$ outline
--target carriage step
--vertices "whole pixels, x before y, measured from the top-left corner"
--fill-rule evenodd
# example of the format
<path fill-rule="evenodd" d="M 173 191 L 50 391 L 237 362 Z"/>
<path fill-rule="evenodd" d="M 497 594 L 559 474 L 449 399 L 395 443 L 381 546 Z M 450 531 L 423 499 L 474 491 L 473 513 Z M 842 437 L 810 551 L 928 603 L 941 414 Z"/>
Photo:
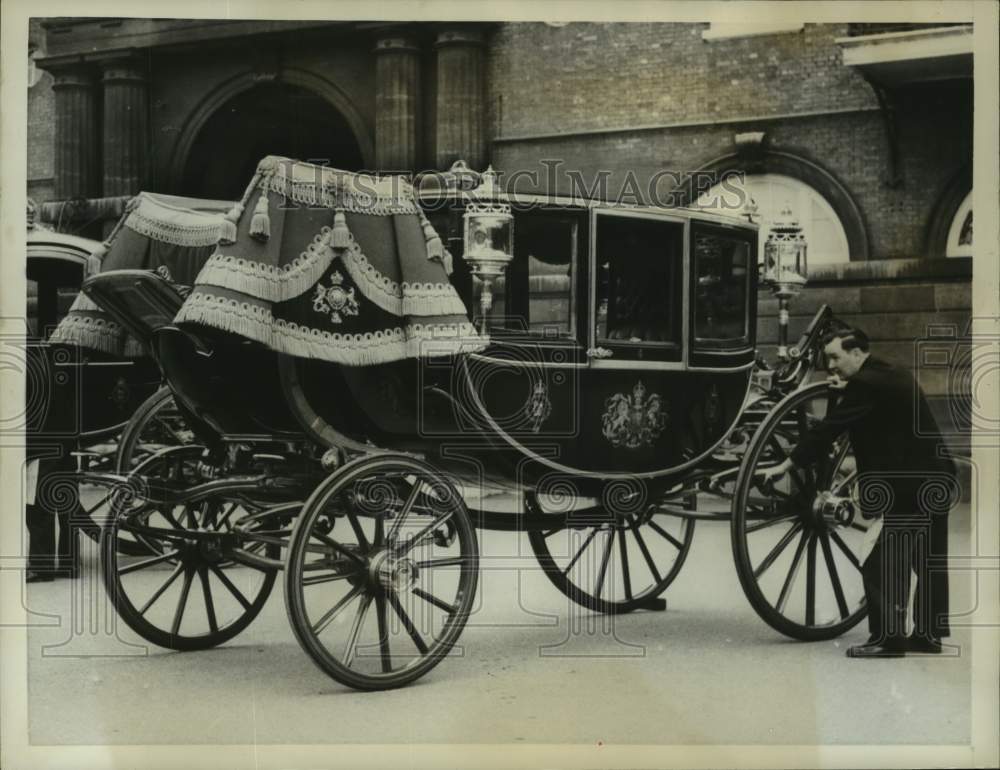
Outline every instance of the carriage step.
<path fill-rule="evenodd" d="M 655 597 L 642 602 L 641 609 L 652 611 L 666 611 L 667 607 L 667 603 L 666 599 L 659 597 Z"/>

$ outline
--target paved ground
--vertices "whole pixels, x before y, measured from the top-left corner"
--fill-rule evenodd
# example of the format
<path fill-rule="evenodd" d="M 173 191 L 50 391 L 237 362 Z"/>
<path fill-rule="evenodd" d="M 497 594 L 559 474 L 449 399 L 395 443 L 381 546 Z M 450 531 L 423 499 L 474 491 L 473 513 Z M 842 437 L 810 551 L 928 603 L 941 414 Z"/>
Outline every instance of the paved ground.
<path fill-rule="evenodd" d="M 702 743 L 765 744 L 968 743 L 970 728 L 969 632 L 961 631 L 952 638 L 962 655 L 862 662 L 845 659 L 844 647 L 866 637 L 862 626 L 836 641 L 807 644 L 786 640 L 759 620 L 744 598 L 734 571 L 726 524 L 699 524 L 690 558 L 668 595 L 669 610 L 620 616 L 613 624 L 575 612 L 532 563 L 526 537 L 503 533 L 484 534 L 481 606 L 461 638 L 462 649 L 420 681 L 402 690 L 369 694 L 350 691 L 322 674 L 298 646 L 288 625 L 280 590 L 275 590 L 264 612 L 247 631 L 225 646 L 205 652 L 179 653 L 141 646 L 141 640 L 113 619 L 90 557 L 84 579 L 28 586 L 26 602 L 38 626 L 29 632 L 29 723 L 34 744 L 397 743 L 514 743 L 697 744 Z M 966 507 L 952 514 L 953 554 L 968 553 L 969 512 Z M 969 587 L 955 580 L 952 601 L 956 611 L 971 609 Z"/>

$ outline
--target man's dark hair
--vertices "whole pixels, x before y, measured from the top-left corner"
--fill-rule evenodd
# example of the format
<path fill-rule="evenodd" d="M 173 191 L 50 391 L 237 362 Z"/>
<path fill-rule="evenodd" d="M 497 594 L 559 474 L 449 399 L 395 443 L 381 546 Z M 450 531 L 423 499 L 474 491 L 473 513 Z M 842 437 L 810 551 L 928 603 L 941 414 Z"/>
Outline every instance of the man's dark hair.
<path fill-rule="evenodd" d="M 857 328 L 846 326 L 834 328 L 828 331 L 823 335 L 822 344 L 824 348 L 834 340 L 838 338 L 844 351 L 849 351 L 856 348 L 864 352 L 869 352 L 869 339 L 863 331 Z"/>

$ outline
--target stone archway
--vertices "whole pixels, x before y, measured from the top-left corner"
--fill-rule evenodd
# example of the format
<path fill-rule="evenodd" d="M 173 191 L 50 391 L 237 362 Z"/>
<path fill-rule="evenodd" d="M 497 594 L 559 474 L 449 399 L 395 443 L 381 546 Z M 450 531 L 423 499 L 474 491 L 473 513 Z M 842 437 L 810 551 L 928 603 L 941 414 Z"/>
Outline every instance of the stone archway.
<path fill-rule="evenodd" d="M 200 198 L 235 199 L 241 196 L 260 159 L 268 155 L 279 155 L 326 164 L 346 170 L 359 170 L 370 165 L 370 141 L 359 130 L 355 116 L 342 109 L 315 89 L 284 77 L 270 82 L 234 84 L 211 103 L 211 109 L 203 110 L 191 121 L 179 164 L 175 165 L 176 189 L 179 194 Z"/>

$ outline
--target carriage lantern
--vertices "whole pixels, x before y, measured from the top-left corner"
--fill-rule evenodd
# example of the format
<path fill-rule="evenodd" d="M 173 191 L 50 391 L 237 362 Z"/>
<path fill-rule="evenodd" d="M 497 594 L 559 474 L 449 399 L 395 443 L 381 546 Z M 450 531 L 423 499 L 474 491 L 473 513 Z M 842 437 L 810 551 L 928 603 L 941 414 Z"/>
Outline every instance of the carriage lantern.
<path fill-rule="evenodd" d="M 789 358 L 787 341 L 789 316 L 788 308 L 789 300 L 798 294 L 807 281 L 807 263 L 806 258 L 807 246 L 801 226 L 789 207 L 786 206 L 772 227 L 764 246 L 764 265 L 763 282 L 769 284 L 772 292 L 779 302 L 779 335 L 778 356 L 780 360 L 785 361 Z"/>
<path fill-rule="evenodd" d="M 480 281 L 480 331 L 486 331 L 487 319 L 493 303 L 492 289 L 493 281 L 502 276 L 506 267 L 513 260 L 513 218 L 510 206 L 497 200 L 496 175 L 490 166 L 482 175 L 482 182 L 470 195 L 470 199 L 464 214 L 464 258 L 473 276 Z"/>

